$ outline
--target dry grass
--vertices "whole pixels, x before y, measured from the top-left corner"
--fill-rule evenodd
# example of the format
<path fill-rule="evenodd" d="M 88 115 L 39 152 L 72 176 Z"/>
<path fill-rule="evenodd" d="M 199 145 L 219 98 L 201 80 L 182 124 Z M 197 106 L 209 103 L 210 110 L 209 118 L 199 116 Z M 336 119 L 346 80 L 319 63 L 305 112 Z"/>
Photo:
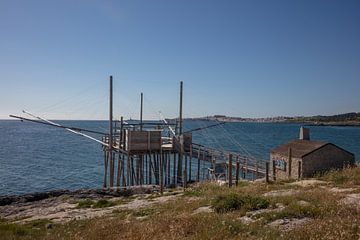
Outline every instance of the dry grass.
<path fill-rule="evenodd" d="M 287 182 L 278 182 L 273 184 L 257 183 L 241 183 L 238 187 L 228 188 L 207 183 L 189 188 L 183 194 L 178 196 L 174 201 L 134 210 L 117 210 L 110 216 L 95 219 L 74 221 L 64 224 L 56 224 L 50 229 L 45 228 L 46 222 L 41 222 L 25 225 L 18 225 L 9 223 L 3 220 L 0 221 L 0 239 L 7 239 L 222 239 L 356 239 L 360 239 L 360 214 L 353 208 L 339 204 L 339 200 L 347 193 L 335 193 L 328 191 L 328 187 L 322 187 L 316 186 L 304 188 L 287 184 Z M 285 207 L 280 211 L 269 211 L 256 215 L 256 221 L 247 225 L 238 220 L 252 208 L 244 208 L 245 205 L 231 209 L 233 211 L 222 211 L 211 213 L 207 212 L 194 214 L 195 209 L 205 206 L 210 206 L 220 198 L 228 200 L 229 196 L 236 196 L 235 200 L 247 198 L 260 200 L 269 203 L 259 208 L 274 209 L 276 205 L 281 204 Z M 338 186 L 360 188 L 360 172 L 359 167 L 342 171 L 328 173 L 320 178 Z M 311 218 L 311 221 L 285 232 L 267 225 L 277 219 L 298 219 L 304 217 Z M 295 189 L 300 191 L 287 196 L 262 197 L 264 193 L 275 190 L 283 190 L 286 189 Z M 159 197 L 155 195 L 148 199 Z"/>
<path fill-rule="evenodd" d="M 331 182 L 339 186 L 349 186 L 349 187 L 353 186 L 360 185 L 360 167 L 354 167 L 352 168 L 347 168 L 343 170 L 339 171 L 340 170 L 326 172 L 326 173 L 321 176 L 319 176 L 319 179 Z"/>

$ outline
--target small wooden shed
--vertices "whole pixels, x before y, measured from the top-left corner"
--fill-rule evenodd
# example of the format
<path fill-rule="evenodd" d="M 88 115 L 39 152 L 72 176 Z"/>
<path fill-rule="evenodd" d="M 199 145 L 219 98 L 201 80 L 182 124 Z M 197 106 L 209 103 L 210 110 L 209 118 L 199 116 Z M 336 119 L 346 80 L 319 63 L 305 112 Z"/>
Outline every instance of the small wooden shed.
<path fill-rule="evenodd" d="M 139 131 L 125 130 L 125 150 L 129 152 L 135 153 L 153 151 L 160 151 L 162 142 L 161 139 L 161 131 L 159 130 L 145 131 Z"/>
<path fill-rule="evenodd" d="M 275 179 L 300 179 L 304 177 L 311 177 L 320 172 L 324 172 L 333 169 L 340 169 L 349 166 L 354 165 L 355 161 L 355 157 L 354 154 L 334 144 L 327 142 L 310 140 L 309 130 L 303 127 L 300 132 L 300 139 L 290 141 L 271 150 L 270 157 L 270 163 L 272 167 L 272 174 Z"/>

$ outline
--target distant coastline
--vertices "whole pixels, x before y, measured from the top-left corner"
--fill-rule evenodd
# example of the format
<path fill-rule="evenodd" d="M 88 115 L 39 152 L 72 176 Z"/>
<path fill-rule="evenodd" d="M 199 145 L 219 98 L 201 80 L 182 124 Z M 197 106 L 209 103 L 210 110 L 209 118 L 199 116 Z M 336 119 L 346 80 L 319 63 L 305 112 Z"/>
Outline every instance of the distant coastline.
<path fill-rule="evenodd" d="M 207 121 L 230 122 L 247 122 L 270 123 L 296 123 L 303 124 L 306 126 L 344 126 L 342 127 L 348 126 L 355 127 L 353 126 L 360 127 L 360 113 L 354 113 L 347 113 L 335 115 L 327 116 L 312 116 L 308 117 L 300 116 L 292 117 L 280 116 L 276 117 L 256 118 L 251 118 L 233 117 L 222 115 L 217 115 L 201 117 L 191 118 L 187 118 L 187 120 L 198 120 Z"/>

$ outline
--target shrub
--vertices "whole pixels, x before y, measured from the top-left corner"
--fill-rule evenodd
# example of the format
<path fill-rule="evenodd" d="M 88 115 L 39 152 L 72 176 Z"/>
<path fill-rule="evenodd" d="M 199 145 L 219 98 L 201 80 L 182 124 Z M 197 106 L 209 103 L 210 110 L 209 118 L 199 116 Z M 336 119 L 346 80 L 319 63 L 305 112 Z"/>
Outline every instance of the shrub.
<path fill-rule="evenodd" d="M 94 201 L 87 199 L 85 200 L 80 200 L 77 204 L 77 208 L 91 208 L 94 203 Z"/>
<path fill-rule="evenodd" d="M 91 207 L 96 208 L 101 208 L 110 207 L 116 205 L 115 203 L 104 199 L 102 199 L 98 201 Z"/>
<path fill-rule="evenodd" d="M 216 212 L 221 213 L 237 210 L 241 209 L 248 210 L 256 210 L 260 209 L 267 208 L 269 207 L 270 203 L 267 199 L 257 196 L 253 196 L 247 195 L 243 196 L 233 193 L 226 195 L 221 195 L 216 198 L 215 199 L 212 204 L 213 207 Z"/>

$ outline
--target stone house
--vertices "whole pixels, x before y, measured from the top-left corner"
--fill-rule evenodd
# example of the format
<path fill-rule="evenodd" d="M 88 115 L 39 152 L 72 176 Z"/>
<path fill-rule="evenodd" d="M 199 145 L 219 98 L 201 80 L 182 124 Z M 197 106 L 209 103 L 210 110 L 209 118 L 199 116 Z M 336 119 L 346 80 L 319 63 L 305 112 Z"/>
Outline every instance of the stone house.
<path fill-rule="evenodd" d="M 345 167 L 354 165 L 355 161 L 355 157 L 354 154 L 349 152 L 334 144 L 327 142 L 310 140 L 310 136 L 309 129 L 301 127 L 300 132 L 300 138 L 279 146 L 271 150 L 270 157 L 270 164 L 272 171 L 271 176 L 272 174 L 274 180 L 279 179 L 299 179 L 308 177 L 312 177 L 315 173 L 324 172 L 333 169 L 340 169 Z"/>

